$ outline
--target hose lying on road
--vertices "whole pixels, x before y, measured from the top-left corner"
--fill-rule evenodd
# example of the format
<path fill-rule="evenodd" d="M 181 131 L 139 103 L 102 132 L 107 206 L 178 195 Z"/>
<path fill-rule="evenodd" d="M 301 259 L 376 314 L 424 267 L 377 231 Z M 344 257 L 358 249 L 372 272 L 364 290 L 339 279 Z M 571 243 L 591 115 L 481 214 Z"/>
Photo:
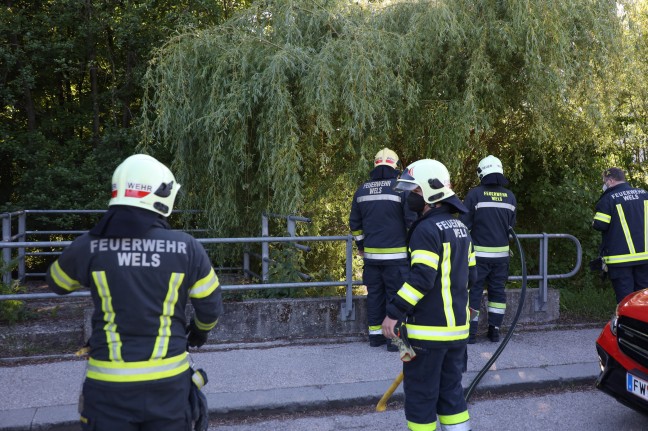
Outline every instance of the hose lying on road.
<path fill-rule="evenodd" d="M 509 342 L 522 310 L 524 304 L 527 282 L 527 273 L 525 257 L 519 240 L 512 227 L 509 227 L 509 230 L 516 242 L 520 255 L 522 271 L 522 282 L 520 298 L 517 311 L 511 323 L 511 325 L 504 339 L 489 361 L 486 364 L 479 372 L 468 387 L 465 393 L 465 399 L 467 403 L 479 382 L 499 356 Z"/>

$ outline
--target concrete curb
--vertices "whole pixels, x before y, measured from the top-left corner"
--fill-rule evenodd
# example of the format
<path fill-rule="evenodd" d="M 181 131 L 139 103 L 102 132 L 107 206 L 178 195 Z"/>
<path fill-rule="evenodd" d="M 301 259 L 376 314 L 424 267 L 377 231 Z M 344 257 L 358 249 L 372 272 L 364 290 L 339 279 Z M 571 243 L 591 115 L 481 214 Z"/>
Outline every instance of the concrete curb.
<path fill-rule="evenodd" d="M 391 385 L 392 379 L 362 382 L 225 393 L 208 393 L 207 397 L 210 410 L 210 416 L 219 418 L 261 416 L 274 413 L 286 413 L 316 409 L 324 410 L 345 407 L 376 404 L 384 392 Z M 580 363 L 532 368 L 521 368 L 498 370 L 491 370 L 485 374 L 473 394 L 493 393 L 502 394 L 510 394 L 539 389 L 594 383 L 599 373 L 599 366 L 597 362 Z M 79 431 L 77 405 L 64 405 L 0 411 L 0 431 Z M 466 389 L 479 372 L 469 372 L 464 375 L 463 383 Z M 402 385 L 392 395 L 391 402 L 404 400 Z"/>

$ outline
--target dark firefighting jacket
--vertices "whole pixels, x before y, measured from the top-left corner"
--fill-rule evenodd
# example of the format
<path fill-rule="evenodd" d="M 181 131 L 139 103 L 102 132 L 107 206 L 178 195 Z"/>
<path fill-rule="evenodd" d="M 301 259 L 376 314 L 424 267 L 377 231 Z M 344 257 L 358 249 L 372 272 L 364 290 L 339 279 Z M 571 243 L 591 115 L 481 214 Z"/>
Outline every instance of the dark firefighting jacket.
<path fill-rule="evenodd" d="M 384 166 L 379 166 L 371 171 L 371 180 L 359 187 L 353 197 L 349 221 L 351 231 L 359 251 L 364 251 L 364 264 L 401 264 L 407 261 L 406 237 L 408 228 L 416 218 L 416 214 L 407 207 L 407 194 L 393 190 L 397 178 L 398 172 L 392 168 Z"/>
<path fill-rule="evenodd" d="M 516 209 L 517 203 L 514 194 L 509 190 L 499 185 L 479 185 L 469 191 L 464 200 L 464 204 L 470 212 L 459 217 L 470 231 L 473 242 L 475 253 L 477 259 L 486 259 L 490 262 L 509 261 L 509 227 L 514 227 L 516 222 Z"/>
<path fill-rule="evenodd" d="M 196 326 L 202 330 L 210 330 L 215 326 L 222 309 L 219 281 L 201 244 L 188 234 L 170 230 L 165 222 L 159 220 L 140 238 L 105 238 L 87 233 L 77 238 L 48 269 L 47 282 L 53 292 L 64 295 L 85 286 L 90 289 L 94 306 L 87 378 L 111 382 L 134 382 L 156 380 L 178 375 L 188 369 L 185 307 L 189 298 L 193 306 Z"/>
<path fill-rule="evenodd" d="M 469 333 L 468 290 L 476 280 L 477 274 L 475 257 L 469 232 L 465 225 L 450 213 L 455 209 L 442 203 L 442 206 L 433 208 L 413 224 L 410 230 L 408 245 L 410 257 L 410 271 L 408 277 L 401 288 L 387 306 L 387 313 L 390 318 L 400 321 L 407 320 L 406 326 L 407 336 L 412 343 L 426 347 L 445 346 L 466 343 Z"/>
<path fill-rule="evenodd" d="M 647 226 L 648 220 L 648 193 L 642 189 L 633 188 L 628 184 L 624 182 L 608 189 L 603 192 L 596 205 L 596 213 L 591 227 L 602 232 L 601 254 L 606 265 L 629 266 L 648 263 L 648 230 Z"/>

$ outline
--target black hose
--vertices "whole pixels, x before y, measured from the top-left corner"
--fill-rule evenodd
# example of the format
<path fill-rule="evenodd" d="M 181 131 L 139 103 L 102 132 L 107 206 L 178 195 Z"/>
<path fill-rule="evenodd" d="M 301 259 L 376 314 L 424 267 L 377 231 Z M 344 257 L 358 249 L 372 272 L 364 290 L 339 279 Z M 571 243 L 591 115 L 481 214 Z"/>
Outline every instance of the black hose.
<path fill-rule="evenodd" d="M 520 255 L 522 270 L 522 281 L 521 292 L 517 311 L 508 330 L 507 334 L 502 342 L 491 358 L 479 372 L 468 387 L 465 393 L 465 399 L 467 403 L 479 382 L 497 359 L 508 343 L 512 335 L 522 310 L 524 303 L 526 293 L 527 279 L 527 273 L 525 257 L 519 240 L 512 227 L 509 227 L 509 230 L 516 242 Z"/>

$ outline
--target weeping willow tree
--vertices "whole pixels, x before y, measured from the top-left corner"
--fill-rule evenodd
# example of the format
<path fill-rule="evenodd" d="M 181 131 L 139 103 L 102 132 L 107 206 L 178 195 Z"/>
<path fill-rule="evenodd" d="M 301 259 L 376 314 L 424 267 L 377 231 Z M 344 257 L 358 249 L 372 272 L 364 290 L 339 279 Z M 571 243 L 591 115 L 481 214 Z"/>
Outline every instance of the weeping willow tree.
<path fill-rule="evenodd" d="M 167 150 L 173 157 L 173 167 L 183 185 L 182 207 L 205 209 L 209 226 L 222 236 L 258 235 L 259 214 L 264 211 L 307 214 L 318 220 L 311 233 L 344 234 L 352 191 L 369 171 L 374 153 L 385 144 L 395 150 L 406 164 L 422 157 L 438 158 L 450 168 L 457 191 L 465 191 L 475 180 L 474 169 L 479 159 L 491 152 L 503 159 L 510 177 L 526 187 L 521 200 L 531 211 L 548 203 L 523 196 L 542 193 L 543 180 L 553 170 L 567 170 L 577 182 L 599 157 L 596 134 L 603 124 L 601 84 L 609 81 L 608 66 L 613 63 L 619 37 L 619 21 L 615 2 L 607 0 L 432 0 L 426 1 L 270 0 L 255 3 L 220 26 L 177 35 L 156 52 L 145 79 L 142 151 L 154 153 Z"/>

